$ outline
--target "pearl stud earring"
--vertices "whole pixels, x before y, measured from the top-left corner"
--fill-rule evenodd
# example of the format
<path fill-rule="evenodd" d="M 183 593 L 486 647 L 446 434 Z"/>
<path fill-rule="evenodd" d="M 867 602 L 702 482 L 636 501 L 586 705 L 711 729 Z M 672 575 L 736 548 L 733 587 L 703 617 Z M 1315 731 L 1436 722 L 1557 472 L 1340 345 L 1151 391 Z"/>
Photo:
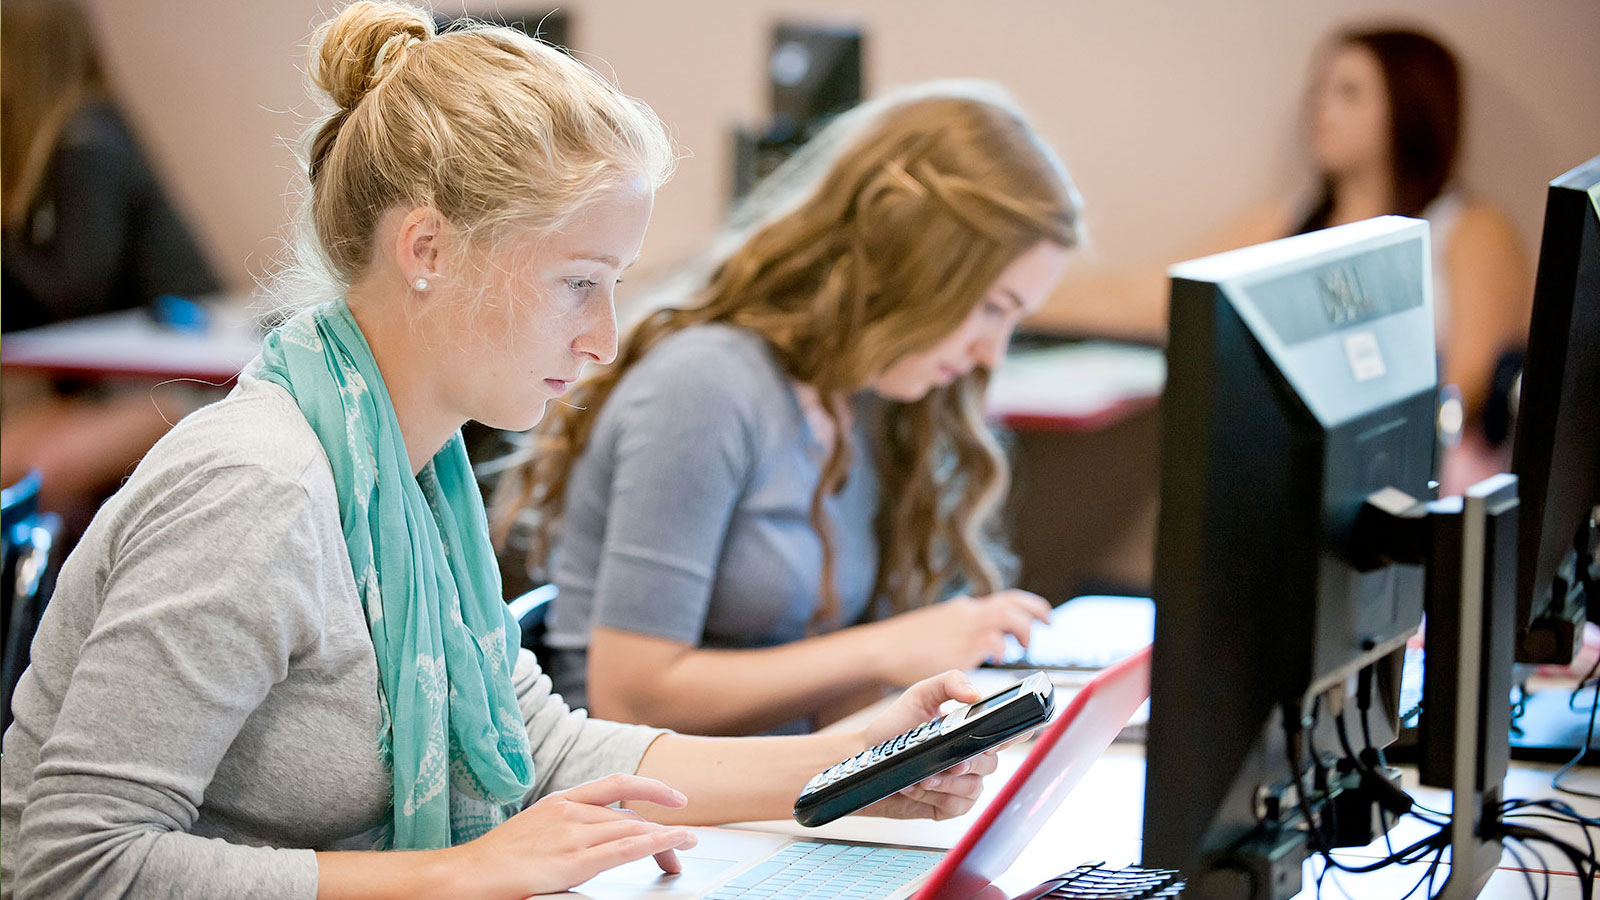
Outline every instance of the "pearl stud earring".
<path fill-rule="evenodd" d="M 420 292 L 428 290 L 429 285 L 428 281 L 425 278 L 419 277 L 412 283 L 415 290 Z"/>

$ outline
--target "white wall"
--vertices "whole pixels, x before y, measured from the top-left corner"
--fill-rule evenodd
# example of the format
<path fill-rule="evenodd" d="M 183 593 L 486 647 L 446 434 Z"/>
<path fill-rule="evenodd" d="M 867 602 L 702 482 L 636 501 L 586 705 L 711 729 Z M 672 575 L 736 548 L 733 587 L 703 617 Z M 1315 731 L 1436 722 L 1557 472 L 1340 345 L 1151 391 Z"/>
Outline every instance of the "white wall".
<path fill-rule="evenodd" d="M 879 0 L 860 4 L 834 0 L 568 0 L 573 45 L 612 66 L 623 88 L 653 104 L 690 156 L 660 198 L 645 254 L 645 271 L 691 252 L 718 221 L 730 176 L 730 124 L 757 122 L 766 112 L 764 63 L 771 22 L 778 18 L 858 22 L 867 32 L 868 90 L 946 75 L 997 78 L 1015 92 L 1064 156 L 1087 200 L 1094 243 L 1090 265 L 1147 261 L 1181 252 L 1222 222 L 1295 189 L 1305 178 L 1298 119 L 1311 56 L 1320 38 L 1343 23 L 1381 18 L 1426 26 L 1454 45 L 1468 77 L 1464 177 L 1470 188 L 1509 211 L 1532 251 L 1537 241 L 1545 181 L 1600 151 L 1600 24 L 1594 0 L 1402 0 L 1394 3 L 1348 0 L 1325 4 L 1256 0 L 1090 2 L 1080 0 Z M 87 0 L 98 18 L 113 74 L 153 155 L 222 270 L 237 287 L 267 268 L 286 210 L 284 197 L 294 166 L 284 141 L 296 139 L 314 115 L 302 82 L 305 39 L 335 5 L 327 0 Z M 548 4 L 472 1 L 467 10 L 514 13 Z"/>

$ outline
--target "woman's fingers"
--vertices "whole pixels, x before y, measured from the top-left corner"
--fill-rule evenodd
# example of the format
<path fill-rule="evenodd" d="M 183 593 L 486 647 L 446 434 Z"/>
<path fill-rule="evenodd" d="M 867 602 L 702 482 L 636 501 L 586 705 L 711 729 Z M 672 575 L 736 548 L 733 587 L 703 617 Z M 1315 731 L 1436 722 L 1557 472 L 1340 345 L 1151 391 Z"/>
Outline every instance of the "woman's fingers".
<path fill-rule="evenodd" d="M 664 873 L 673 875 L 682 873 L 682 864 L 674 850 L 664 850 L 653 855 L 655 860 Z"/>
<path fill-rule="evenodd" d="M 922 796 L 913 792 L 920 791 L 929 795 L 938 794 L 949 794 L 969 800 L 975 800 L 980 796 L 983 785 L 982 775 L 970 774 L 953 775 L 949 774 L 941 774 L 930 777 L 906 790 L 913 796 Z"/>
<path fill-rule="evenodd" d="M 630 838 L 661 833 L 670 833 L 678 835 L 678 842 L 670 845 L 673 849 L 693 847 L 698 840 L 681 826 L 665 826 L 635 817 L 621 816 L 612 821 L 584 826 L 582 843 L 592 848 Z"/>
<path fill-rule="evenodd" d="M 658 780 L 634 775 L 614 774 L 549 795 L 602 807 L 620 803 L 647 802 L 670 808 L 681 808 L 687 804 L 687 798 L 680 792 Z"/>
<path fill-rule="evenodd" d="M 675 850 L 693 847 L 697 839 L 684 828 L 678 827 L 654 826 L 650 831 L 640 834 L 627 834 L 590 847 L 580 853 L 586 869 L 597 873 L 649 856 L 654 856 L 665 872 L 676 872 L 667 865 L 677 865 Z M 663 862 L 663 857 L 669 855 L 671 862 Z"/>

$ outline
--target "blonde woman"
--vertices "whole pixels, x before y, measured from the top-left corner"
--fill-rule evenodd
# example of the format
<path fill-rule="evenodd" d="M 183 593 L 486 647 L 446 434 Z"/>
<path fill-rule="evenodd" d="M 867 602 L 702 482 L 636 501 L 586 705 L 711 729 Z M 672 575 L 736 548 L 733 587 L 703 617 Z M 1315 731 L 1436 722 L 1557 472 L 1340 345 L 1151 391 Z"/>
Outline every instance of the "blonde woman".
<path fill-rule="evenodd" d="M 529 429 L 587 364 L 615 356 L 614 284 L 639 251 L 656 189 L 671 169 L 672 151 L 654 114 L 582 65 L 513 31 L 478 26 L 438 36 L 426 11 L 367 1 L 345 8 L 313 41 L 311 73 L 337 107 L 316 133 L 308 155 L 314 244 L 340 299 L 304 310 L 271 335 L 232 395 L 186 418 L 152 450 L 68 557 L 14 698 L 15 721 L 4 737 L 0 895 L 23 897 L 519 898 L 568 888 L 615 864 L 654 855 L 668 871 L 693 836 L 677 824 L 783 817 L 809 776 L 927 719 L 945 699 L 977 700 L 958 672 L 922 682 L 861 731 L 764 741 L 695 738 L 589 719 L 567 708 L 518 643 L 501 595 L 485 518 L 457 428 L 471 418 L 505 429 Z M 877 815 L 948 816 L 968 810 L 994 760 L 986 755 L 876 805 Z"/>
<path fill-rule="evenodd" d="M 854 705 L 947 668 L 975 666 L 1048 615 L 1049 605 L 1032 594 L 1006 589 L 987 539 L 990 519 L 1006 490 L 1007 468 L 982 415 L 985 385 L 1015 326 L 1048 297 L 1076 240 L 1079 201 L 1063 168 L 1011 103 L 990 85 L 960 83 L 924 87 L 867 105 L 833 124 L 784 171 L 721 243 L 721 259 L 633 330 L 616 365 L 579 386 L 539 433 L 538 452 L 503 489 L 507 511 L 531 503 L 538 528 L 534 563 L 554 538 L 549 570 L 560 591 L 548 625 L 552 675 L 563 694 L 601 716 L 712 735 L 803 731 Z"/>

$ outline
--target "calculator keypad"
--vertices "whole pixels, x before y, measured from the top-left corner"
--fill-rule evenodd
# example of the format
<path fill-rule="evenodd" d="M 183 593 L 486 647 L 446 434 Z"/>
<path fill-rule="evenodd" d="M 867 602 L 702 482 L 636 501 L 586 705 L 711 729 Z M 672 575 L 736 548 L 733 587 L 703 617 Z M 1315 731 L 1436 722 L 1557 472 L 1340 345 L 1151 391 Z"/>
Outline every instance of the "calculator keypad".
<path fill-rule="evenodd" d="M 904 733 L 832 766 L 809 781 L 802 791 L 802 795 L 824 787 L 852 774 L 912 749 L 940 734 L 943 724 L 943 717 L 937 717 L 921 724 Z"/>

